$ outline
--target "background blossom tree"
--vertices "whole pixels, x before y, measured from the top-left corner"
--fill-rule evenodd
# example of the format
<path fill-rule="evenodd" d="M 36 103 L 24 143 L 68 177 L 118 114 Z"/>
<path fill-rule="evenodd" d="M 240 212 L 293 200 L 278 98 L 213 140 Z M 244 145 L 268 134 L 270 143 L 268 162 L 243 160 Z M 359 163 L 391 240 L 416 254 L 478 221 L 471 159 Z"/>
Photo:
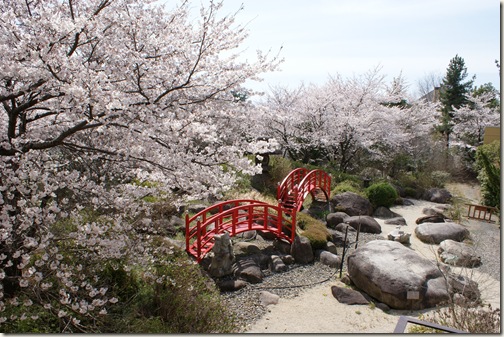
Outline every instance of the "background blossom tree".
<path fill-rule="evenodd" d="M 331 162 L 342 172 L 358 169 L 360 161 L 364 155 L 380 163 L 381 167 L 385 168 L 395 155 L 403 151 L 412 154 L 420 139 L 429 135 L 436 118 L 435 104 L 422 101 L 414 101 L 406 95 L 404 79 L 397 77 L 388 87 L 378 67 L 354 78 L 345 79 L 338 75 L 330 78 L 327 83 L 321 86 L 312 85 L 291 90 L 283 88 L 275 88 L 262 109 L 270 109 L 271 113 L 264 113 L 263 125 L 265 129 L 269 130 L 271 135 L 277 138 L 289 156 L 293 159 L 307 163 L 320 161 Z"/>

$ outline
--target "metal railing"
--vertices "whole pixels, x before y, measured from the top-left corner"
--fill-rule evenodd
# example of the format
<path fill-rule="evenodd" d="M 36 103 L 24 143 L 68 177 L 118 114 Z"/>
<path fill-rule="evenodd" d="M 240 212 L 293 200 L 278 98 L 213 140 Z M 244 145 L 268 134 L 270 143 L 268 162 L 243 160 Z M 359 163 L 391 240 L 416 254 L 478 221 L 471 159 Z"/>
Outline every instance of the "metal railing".
<path fill-rule="evenodd" d="M 400 316 L 397 324 L 395 328 L 393 333 L 405 333 L 406 327 L 408 323 L 419 325 L 451 333 L 469 333 L 464 331 L 444 326 L 434 323 L 423 321 L 412 317 L 404 316 Z"/>

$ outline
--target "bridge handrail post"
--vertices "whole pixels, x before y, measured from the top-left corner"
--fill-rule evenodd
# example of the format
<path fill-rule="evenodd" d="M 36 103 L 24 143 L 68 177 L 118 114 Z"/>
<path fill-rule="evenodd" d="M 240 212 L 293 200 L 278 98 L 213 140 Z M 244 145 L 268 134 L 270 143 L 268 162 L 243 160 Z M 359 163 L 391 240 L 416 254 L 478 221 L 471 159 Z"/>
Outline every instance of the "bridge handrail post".
<path fill-rule="evenodd" d="M 197 257 L 198 261 L 199 261 L 201 254 L 201 231 L 200 233 L 201 227 L 201 223 L 199 219 L 197 222 L 197 236 L 196 234 L 197 240 Z"/>
<path fill-rule="evenodd" d="M 238 211 L 237 207 L 234 207 L 231 216 L 231 221 L 232 235 L 233 237 L 236 233 L 236 224 L 238 220 Z"/>
<path fill-rule="evenodd" d="M 296 233 L 296 216 L 297 212 L 295 210 L 291 215 L 291 242 L 294 242 L 295 237 Z"/>
<path fill-rule="evenodd" d="M 189 215 L 187 211 L 186 210 L 185 219 L 186 228 L 185 231 L 186 251 L 189 251 L 190 233 L 189 222 Z"/>
<path fill-rule="evenodd" d="M 252 223 L 254 208 L 251 206 L 253 205 L 248 205 L 247 210 L 247 227 L 250 231 L 252 227 Z"/>
<path fill-rule="evenodd" d="M 283 217 L 282 211 L 282 207 L 280 207 L 278 208 L 277 221 L 277 230 L 279 235 L 283 234 L 282 233 Z"/>

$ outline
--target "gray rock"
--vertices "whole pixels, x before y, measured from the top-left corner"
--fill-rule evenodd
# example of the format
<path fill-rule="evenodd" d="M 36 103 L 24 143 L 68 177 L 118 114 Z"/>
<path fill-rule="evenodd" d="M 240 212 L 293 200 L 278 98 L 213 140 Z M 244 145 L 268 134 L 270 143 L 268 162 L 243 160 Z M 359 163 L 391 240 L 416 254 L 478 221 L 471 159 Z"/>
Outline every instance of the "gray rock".
<path fill-rule="evenodd" d="M 376 240 L 359 247 L 348 258 L 348 273 L 354 285 L 372 297 L 395 309 L 411 309 L 415 310 L 433 307 L 449 299 L 449 294 L 443 273 L 433 262 L 419 255 L 414 251 L 395 241 Z"/>
<path fill-rule="evenodd" d="M 445 222 L 443 223 L 423 223 L 419 225 L 415 228 L 415 234 L 419 240 L 425 243 L 434 244 L 438 244 L 445 240 L 449 239 L 460 242 L 469 237 L 469 232 L 466 228 L 461 225 L 451 222 Z"/>
<path fill-rule="evenodd" d="M 369 216 L 351 216 L 344 221 L 352 227 L 357 230 L 359 227 L 359 223 L 360 225 L 360 231 L 366 233 L 371 233 L 380 234 L 381 232 L 381 227 L 380 225 L 373 217 Z"/>
<path fill-rule="evenodd" d="M 344 245 L 344 233 L 343 233 L 340 231 L 335 230 L 331 229 L 328 229 L 328 231 L 330 235 L 330 242 L 331 242 L 337 247 L 343 247 Z M 347 225 L 350 228 L 354 231 L 355 231 L 353 228 Z"/>
<path fill-rule="evenodd" d="M 243 254 L 251 255 L 252 254 L 257 254 L 261 252 L 261 250 L 258 245 L 252 242 L 246 242 L 240 241 L 242 242 L 236 242 L 233 249 L 236 255 Z"/>
<path fill-rule="evenodd" d="M 407 224 L 406 220 L 402 217 L 396 217 L 394 218 L 388 219 L 383 222 L 386 224 L 400 226 L 407 226 Z"/>
<path fill-rule="evenodd" d="M 260 253 L 258 254 L 250 255 L 249 257 L 253 259 L 258 266 L 259 266 L 261 270 L 264 270 L 269 268 L 270 259 L 270 255 L 268 255 L 264 253 Z"/>
<path fill-rule="evenodd" d="M 266 306 L 274 304 L 278 304 L 279 298 L 281 298 L 277 295 L 267 291 L 261 291 L 259 295 L 259 299 L 260 301 L 263 306 Z"/>
<path fill-rule="evenodd" d="M 337 255 L 337 247 L 333 242 L 329 241 L 328 241 L 325 246 L 325 250 L 333 254 Z"/>
<path fill-rule="evenodd" d="M 348 228 L 348 232 L 356 232 L 356 229 L 349 225 L 350 224 L 344 223 L 340 223 L 342 224 L 337 225 L 335 229 L 337 231 L 342 232 L 340 233 L 345 233 L 346 231 L 347 226 Z"/>
<path fill-rule="evenodd" d="M 210 263 L 209 270 L 210 275 L 217 277 L 221 277 L 232 273 L 232 265 L 234 258 L 233 249 L 229 234 L 227 232 L 223 234 L 218 234 L 214 236 L 214 245 L 212 249 L 213 255 Z"/>
<path fill-rule="evenodd" d="M 247 231 L 239 234 L 235 237 L 241 238 L 245 240 L 252 240 L 256 238 L 257 234 L 258 233 L 254 230 L 250 231 Z"/>
<path fill-rule="evenodd" d="M 343 275 L 343 276 L 340 281 L 345 284 L 349 286 L 353 286 L 353 283 L 350 278 L 348 274 L 347 274 Z"/>
<path fill-rule="evenodd" d="M 408 199 L 404 199 L 403 197 L 402 201 L 402 205 L 405 206 L 413 206 L 414 204 L 414 202 Z"/>
<path fill-rule="evenodd" d="M 330 201 L 333 206 L 334 210 L 348 214 L 350 216 L 366 215 L 371 216 L 373 213 L 373 208 L 369 200 L 355 193 L 351 192 L 343 192 L 345 193 L 338 194 L 332 197 Z"/>
<path fill-rule="evenodd" d="M 349 215 L 343 212 L 334 212 L 336 213 L 331 213 L 326 216 L 326 220 L 327 226 L 328 228 L 332 228 L 334 229 L 338 224 L 343 223 L 345 219 L 349 217 Z"/>
<path fill-rule="evenodd" d="M 427 207 L 422 210 L 422 213 L 428 216 L 443 216 L 442 212 L 433 208 Z"/>
<path fill-rule="evenodd" d="M 247 282 L 243 280 L 224 280 L 220 282 L 219 281 L 218 286 L 221 291 L 235 291 L 239 290 L 243 288 L 247 285 Z"/>
<path fill-rule="evenodd" d="M 384 303 L 378 302 L 377 304 L 376 302 L 376 307 L 380 309 L 384 312 L 389 312 L 391 309 L 388 305 Z"/>
<path fill-rule="evenodd" d="M 291 246 L 291 254 L 296 262 L 300 264 L 306 264 L 310 263 L 314 261 L 314 256 L 312 248 L 309 239 L 303 236 L 297 235 L 294 240 Z"/>
<path fill-rule="evenodd" d="M 361 304 L 369 304 L 369 301 L 359 292 L 355 290 L 349 288 L 345 288 L 336 286 L 332 286 L 331 291 L 334 297 L 341 303 L 350 305 Z"/>
<path fill-rule="evenodd" d="M 273 255 L 270 257 L 270 261 L 269 268 L 270 270 L 275 273 L 285 272 L 289 269 L 288 268 L 281 258 L 277 255 Z"/>
<path fill-rule="evenodd" d="M 392 211 L 388 208 L 383 206 L 378 206 L 380 207 L 377 207 L 373 214 L 373 217 L 381 219 L 388 219 L 400 217 L 400 215 Z"/>
<path fill-rule="evenodd" d="M 293 259 L 292 255 L 284 255 L 280 256 L 280 257 L 285 264 L 287 265 L 291 265 L 295 263 L 294 258 Z"/>
<path fill-rule="evenodd" d="M 439 188 L 432 188 L 426 191 L 425 191 L 422 197 L 422 199 L 432 202 L 445 204 L 447 203 L 451 200 L 452 196 L 450 192 L 445 189 Z"/>
<path fill-rule="evenodd" d="M 291 246 L 291 244 L 287 242 L 280 240 L 274 240 L 273 242 L 273 246 L 279 253 L 284 254 L 290 254 Z"/>
<path fill-rule="evenodd" d="M 235 277 L 246 281 L 253 284 L 261 283 L 263 279 L 263 274 L 259 265 L 251 258 L 245 258 L 247 259 L 242 259 L 235 262 L 233 266 L 233 272 Z"/>
<path fill-rule="evenodd" d="M 416 224 L 427 223 L 440 223 L 445 222 L 445 217 L 442 215 L 429 215 L 427 216 L 421 217 L 416 219 Z"/>
<path fill-rule="evenodd" d="M 481 257 L 476 254 L 474 247 L 468 245 L 464 243 L 454 241 L 449 239 L 441 242 L 438 250 L 438 254 L 442 262 L 450 265 L 470 268 L 477 267 L 481 265 Z"/>
<path fill-rule="evenodd" d="M 320 262 L 323 264 L 328 266 L 332 268 L 339 268 L 341 264 L 341 257 L 327 251 L 321 251 L 319 257 Z"/>

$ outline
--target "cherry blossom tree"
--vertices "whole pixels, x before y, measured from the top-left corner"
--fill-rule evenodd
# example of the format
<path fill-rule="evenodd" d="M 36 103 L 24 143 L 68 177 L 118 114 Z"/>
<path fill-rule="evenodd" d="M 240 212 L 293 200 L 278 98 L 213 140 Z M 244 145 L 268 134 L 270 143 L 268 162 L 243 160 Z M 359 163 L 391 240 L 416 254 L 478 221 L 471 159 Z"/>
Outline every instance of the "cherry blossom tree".
<path fill-rule="evenodd" d="M 248 105 L 233 95 L 247 79 L 259 79 L 260 73 L 276 70 L 278 57 L 259 52 L 256 63 L 240 61 L 238 48 L 247 35 L 245 29 L 234 22 L 236 14 L 220 15 L 221 4 L 212 2 L 201 8 L 199 18 L 192 18 L 189 1 L 182 1 L 169 10 L 150 1 L 132 0 L 72 0 L 20 1 L 0 0 L 0 259 L 0 312 L 13 312 L 5 309 L 14 307 L 25 308 L 8 317 L 0 313 L 0 326 L 12 321 L 38 318 L 30 308 L 40 306 L 59 319 L 62 331 L 93 332 L 85 323 L 107 313 L 107 308 L 119 301 L 107 293 L 108 285 L 96 276 L 106 266 L 127 268 L 132 265 L 146 265 L 151 258 L 148 239 L 135 234 L 137 229 L 150 226 L 148 208 L 142 207 L 142 198 L 153 193 L 190 198 L 218 195 L 234 183 L 236 172 L 256 172 L 258 168 L 244 156 L 245 146 L 252 153 L 256 152 L 254 138 L 246 128 Z M 259 143 L 264 148 L 271 144 Z"/>
<path fill-rule="evenodd" d="M 495 92 L 490 91 L 488 92 L 484 92 L 478 95 L 472 94 L 468 99 L 469 103 L 465 106 L 458 108 L 454 108 L 454 126 L 453 131 L 456 139 L 465 146 L 475 147 L 482 144 L 485 128 L 488 126 L 499 126 L 501 117 L 500 110 L 500 106 L 494 106 L 496 94 Z"/>
<path fill-rule="evenodd" d="M 291 158 L 308 162 L 312 160 L 322 160 L 335 163 L 342 172 L 356 168 L 360 154 L 366 153 L 376 160 L 385 163 L 401 150 L 411 154 L 413 141 L 427 134 L 435 121 L 435 106 L 431 103 L 420 101 L 416 102 L 408 97 L 405 91 L 407 86 L 401 76 L 395 78 L 389 86 L 380 72 L 380 68 L 375 68 L 361 75 L 346 79 L 338 75 L 329 78 L 328 82 L 321 86 L 311 85 L 307 87 L 302 86 L 294 90 L 275 89 L 265 104 L 273 113 L 265 115 L 264 125 L 277 137 Z"/>

